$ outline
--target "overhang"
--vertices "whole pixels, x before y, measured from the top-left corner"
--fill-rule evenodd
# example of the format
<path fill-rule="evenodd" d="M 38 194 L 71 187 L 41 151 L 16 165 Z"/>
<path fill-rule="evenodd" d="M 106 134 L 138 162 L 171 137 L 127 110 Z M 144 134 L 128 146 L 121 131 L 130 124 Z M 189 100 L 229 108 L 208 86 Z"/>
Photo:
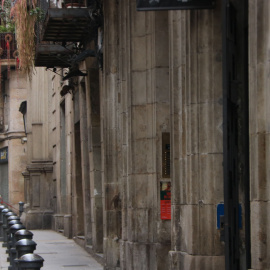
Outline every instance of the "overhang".
<path fill-rule="evenodd" d="M 70 67 L 70 59 L 73 54 L 73 51 L 69 50 L 64 47 L 60 45 L 54 44 L 38 44 L 36 48 L 35 65 L 35 66 L 40 67 L 46 67 L 50 68 L 55 67 L 60 67 L 64 68 L 66 67 Z"/>
<path fill-rule="evenodd" d="M 49 8 L 47 12 L 43 28 L 42 39 L 44 41 L 77 42 L 82 41 L 86 36 L 87 34 L 91 33 L 91 23 L 90 14 L 91 10 L 87 8 Z"/>

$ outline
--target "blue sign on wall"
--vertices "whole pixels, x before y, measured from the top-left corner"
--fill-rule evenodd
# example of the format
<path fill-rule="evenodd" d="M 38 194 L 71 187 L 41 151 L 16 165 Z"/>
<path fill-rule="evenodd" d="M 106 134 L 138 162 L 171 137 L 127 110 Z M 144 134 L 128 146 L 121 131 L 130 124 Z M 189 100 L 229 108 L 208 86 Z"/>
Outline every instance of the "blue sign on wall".
<path fill-rule="evenodd" d="M 137 0 L 137 10 L 145 11 L 150 10 L 164 10 L 183 9 L 210 9 L 214 7 L 214 0 Z"/>
<path fill-rule="evenodd" d="M 222 203 L 217 205 L 217 229 L 220 229 L 221 228 L 220 219 L 221 216 L 224 216 L 225 212 L 224 211 L 224 204 Z M 239 206 L 239 210 L 238 208 L 239 216 L 239 229 L 243 228 L 242 227 L 242 207 L 240 203 Z"/>

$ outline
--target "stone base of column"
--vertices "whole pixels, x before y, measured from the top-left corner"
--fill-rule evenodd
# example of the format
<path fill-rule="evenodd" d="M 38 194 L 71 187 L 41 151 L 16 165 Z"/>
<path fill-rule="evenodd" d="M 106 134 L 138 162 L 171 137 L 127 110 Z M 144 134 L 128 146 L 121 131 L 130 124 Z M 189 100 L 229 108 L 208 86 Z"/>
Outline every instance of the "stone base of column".
<path fill-rule="evenodd" d="M 72 216 L 70 215 L 65 215 L 64 218 L 64 236 L 65 236 L 70 239 L 72 238 Z"/>
<path fill-rule="evenodd" d="M 174 270 L 192 270 L 196 269 L 205 270 L 213 269 L 224 270 L 225 268 L 225 257 L 223 256 L 208 256 L 190 255 L 184 252 L 176 251 L 170 251 L 169 254 L 169 268 L 167 269 Z"/>
<path fill-rule="evenodd" d="M 169 269 L 168 266 L 169 261 L 168 260 L 168 253 L 171 247 L 171 244 L 149 243 L 143 243 L 124 241 L 120 241 L 120 248 L 121 266 L 125 269 L 148 270 L 165 269 Z"/>
<path fill-rule="evenodd" d="M 52 229 L 52 221 L 53 211 L 51 210 L 30 210 L 25 213 L 23 213 L 21 219 L 23 223 L 28 230 L 41 229 Z"/>
<path fill-rule="evenodd" d="M 60 214 L 54 214 L 52 217 L 52 229 L 57 232 L 63 232 L 64 230 L 64 215 Z"/>

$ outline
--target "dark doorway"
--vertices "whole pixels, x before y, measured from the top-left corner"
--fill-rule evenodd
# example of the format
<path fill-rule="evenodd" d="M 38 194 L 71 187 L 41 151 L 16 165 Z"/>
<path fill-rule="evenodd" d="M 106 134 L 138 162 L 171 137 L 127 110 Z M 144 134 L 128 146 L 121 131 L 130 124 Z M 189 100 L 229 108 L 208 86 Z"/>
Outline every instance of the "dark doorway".
<path fill-rule="evenodd" d="M 8 163 L 3 163 L 1 164 L 0 165 L 0 193 L 1 197 L 5 202 L 9 202 L 9 186 L 8 169 Z"/>
<path fill-rule="evenodd" d="M 249 129 L 248 106 L 248 0 L 233 1 L 223 0 L 223 100 L 224 134 L 223 138 L 224 152 L 224 194 L 225 216 L 225 252 L 226 270 L 241 270 L 250 268 L 250 215 L 249 182 Z"/>
<path fill-rule="evenodd" d="M 75 188 L 76 196 L 75 194 L 76 211 L 77 215 L 76 220 L 76 235 L 79 236 L 84 236 L 84 215 L 83 194 L 82 174 L 81 157 L 81 153 L 80 132 L 80 122 L 75 123 L 75 179 Z"/>
<path fill-rule="evenodd" d="M 60 108 L 60 181 L 61 201 L 61 205 L 60 212 L 63 213 L 67 213 L 67 203 L 66 176 L 66 133 L 65 114 L 65 102 L 62 102 Z"/>

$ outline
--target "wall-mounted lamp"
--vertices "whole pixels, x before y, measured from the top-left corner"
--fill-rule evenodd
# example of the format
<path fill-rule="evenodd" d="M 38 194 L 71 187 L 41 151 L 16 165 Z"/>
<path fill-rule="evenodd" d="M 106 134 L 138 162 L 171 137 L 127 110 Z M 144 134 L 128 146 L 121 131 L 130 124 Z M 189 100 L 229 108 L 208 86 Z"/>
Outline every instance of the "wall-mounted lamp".
<path fill-rule="evenodd" d="M 23 101 L 20 105 L 19 110 L 23 115 L 23 120 L 24 124 L 25 134 L 27 134 L 27 127 L 26 129 L 27 125 L 27 101 Z"/>

